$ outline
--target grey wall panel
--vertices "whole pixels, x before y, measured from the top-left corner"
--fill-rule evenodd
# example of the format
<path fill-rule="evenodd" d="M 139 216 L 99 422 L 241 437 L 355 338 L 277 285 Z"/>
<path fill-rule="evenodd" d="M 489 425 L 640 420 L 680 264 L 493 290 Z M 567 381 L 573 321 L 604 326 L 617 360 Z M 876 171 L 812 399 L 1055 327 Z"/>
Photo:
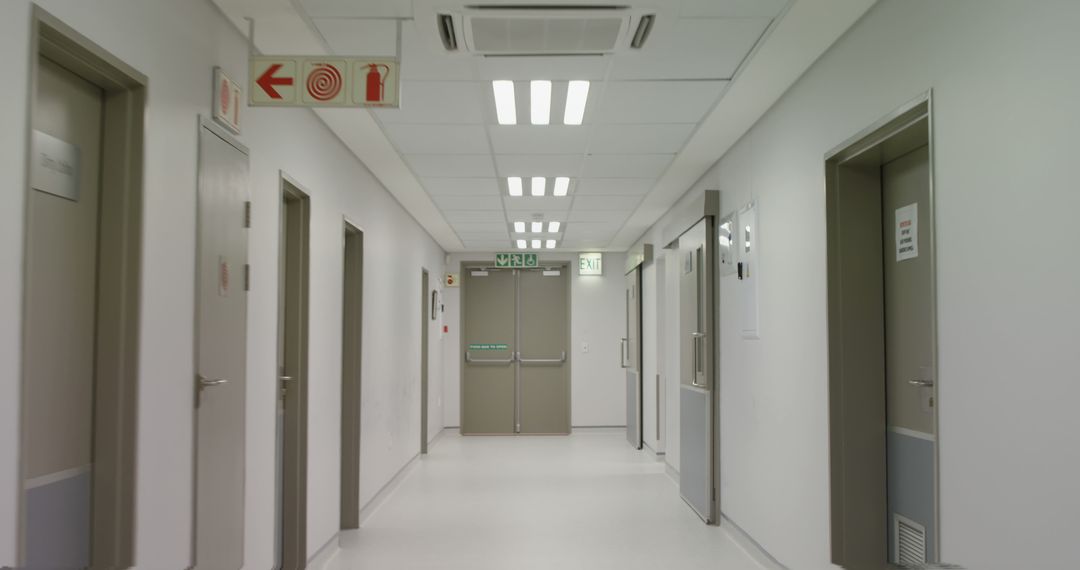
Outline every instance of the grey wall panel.
<path fill-rule="evenodd" d="M 26 495 L 26 567 L 31 568 L 84 568 L 90 564 L 90 544 L 87 538 L 90 534 L 91 486 L 91 472 L 87 471 L 74 476 L 27 490 Z"/>
<path fill-rule="evenodd" d="M 707 521 L 711 515 L 711 470 L 709 401 L 712 393 L 683 385 L 680 396 L 680 421 L 682 438 L 680 460 L 680 491 L 684 499 Z"/>
<path fill-rule="evenodd" d="M 889 532 L 892 533 L 892 513 L 896 513 L 925 526 L 926 530 L 926 550 L 929 560 L 936 559 L 936 553 L 933 502 L 922 500 L 923 497 L 932 497 L 934 492 L 935 454 L 934 441 L 906 435 L 889 430 L 887 434 L 887 444 L 889 515 Z M 889 561 L 894 559 L 894 545 L 890 543 Z"/>

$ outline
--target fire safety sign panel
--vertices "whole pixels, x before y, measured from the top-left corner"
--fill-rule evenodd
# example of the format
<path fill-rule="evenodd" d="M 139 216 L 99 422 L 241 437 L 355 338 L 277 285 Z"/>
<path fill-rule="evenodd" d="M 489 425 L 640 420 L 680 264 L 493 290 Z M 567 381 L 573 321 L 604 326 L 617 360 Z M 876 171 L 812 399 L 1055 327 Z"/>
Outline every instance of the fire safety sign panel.
<path fill-rule="evenodd" d="M 400 106 L 399 89 L 399 64 L 395 59 L 375 58 L 311 57 L 297 56 L 259 56 L 250 59 L 249 105 L 254 106 L 318 107 L 377 107 L 396 108 Z"/>

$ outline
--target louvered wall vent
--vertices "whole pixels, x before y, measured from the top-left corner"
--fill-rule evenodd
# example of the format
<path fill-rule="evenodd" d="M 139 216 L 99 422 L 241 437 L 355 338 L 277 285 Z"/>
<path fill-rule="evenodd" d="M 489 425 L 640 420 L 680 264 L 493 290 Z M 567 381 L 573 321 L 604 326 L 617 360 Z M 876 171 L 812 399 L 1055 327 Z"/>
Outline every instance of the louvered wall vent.
<path fill-rule="evenodd" d="M 922 565 L 927 562 L 926 549 L 926 532 L 925 527 L 907 518 L 893 513 L 893 528 L 896 550 L 894 563 L 901 565 Z"/>
<path fill-rule="evenodd" d="M 467 49 L 472 52 L 485 55 L 591 55 L 613 52 L 629 43 L 622 41 L 627 35 L 630 21 L 630 12 L 620 7 L 613 9 L 568 9 L 561 7 L 528 6 L 528 9 L 496 9 L 470 10 L 463 14 L 464 36 Z"/>

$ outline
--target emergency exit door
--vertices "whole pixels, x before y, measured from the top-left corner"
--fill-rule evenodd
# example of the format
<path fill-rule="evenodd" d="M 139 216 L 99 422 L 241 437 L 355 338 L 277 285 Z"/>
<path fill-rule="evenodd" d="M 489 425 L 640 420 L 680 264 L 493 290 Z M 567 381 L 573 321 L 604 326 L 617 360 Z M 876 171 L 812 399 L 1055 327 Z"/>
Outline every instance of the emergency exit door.
<path fill-rule="evenodd" d="M 547 269 L 515 269 L 465 268 L 462 281 L 463 316 L 462 433 L 466 435 L 570 434 L 570 390 L 568 353 L 569 335 L 569 282 L 567 269 L 561 266 Z"/>

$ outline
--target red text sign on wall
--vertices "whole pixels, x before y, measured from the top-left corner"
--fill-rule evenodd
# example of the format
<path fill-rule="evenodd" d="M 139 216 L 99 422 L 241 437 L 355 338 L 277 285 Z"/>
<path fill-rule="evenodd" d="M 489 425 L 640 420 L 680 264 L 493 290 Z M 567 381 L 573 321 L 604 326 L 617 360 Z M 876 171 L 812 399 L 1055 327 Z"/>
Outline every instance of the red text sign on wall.
<path fill-rule="evenodd" d="M 240 108 L 243 98 L 242 87 L 231 79 L 219 68 L 214 68 L 213 117 L 218 123 L 223 125 L 236 134 L 240 133 Z"/>
<path fill-rule="evenodd" d="M 250 59 L 249 105 L 255 106 L 350 107 L 399 107 L 399 64 L 395 59 L 290 56 L 259 56 Z"/>

